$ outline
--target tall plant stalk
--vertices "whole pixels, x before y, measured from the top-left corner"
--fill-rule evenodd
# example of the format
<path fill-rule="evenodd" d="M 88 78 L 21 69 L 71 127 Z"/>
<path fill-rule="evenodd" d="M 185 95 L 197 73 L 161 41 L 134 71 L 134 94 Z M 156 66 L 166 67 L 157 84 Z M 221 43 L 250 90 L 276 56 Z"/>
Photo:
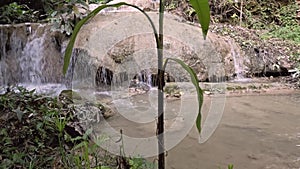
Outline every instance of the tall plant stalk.
<path fill-rule="evenodd" d="M 164 133 L 164 97 L 163 88 L 165 84 L 164 77 L 164 72 L 169 59 L 176 62 L 179 64 L 190 74 L 191 80 L 196 89 L 198 98 L 198 115 L 196 121 L 196 126 L 200 134 L 201 131 L 201 108 L 203 101 L 203 92 L 199 86 L 198 81 L 196 74 L 191 67 L 187 65 L 179 59 L 171 58 L 166 58 L 165 63 L 163 61 L 163 34 L 164 14 L 165 0 L 160 0 L 159 11 L 159 31 L 157 32 L 153 22 L 147 13 L 140 8 L 134 5 L 123 2 L 118 3 L 109 5 L 105 4 L 97 8 L 90 13 L 84 18 L 76 24 L 68 45 L 65 52 L 63 71 L 64 74 L 66 74 L 70 61 L 74 44 L 78 33 L 82 26 L 88 21 L 95 16 L 102 10 L 108 7 L 112 7 L 129 6 L 134 8 L 138 10 L 144 14 L 150 23 L 153 30 L 157 48 L 158 66 L 158 113 L 157 131 L 158 151 L 158 169 L 165 169 L 165 156 Z M 190 4 L 192 5 L 196 12 L 200 23 L 203 34 L 204 40 L 207 34 L 210 20 L 210 14 L 209 9 L 208 0 L 189 0 Z"/>
<path fill-rule="evenodd" d="M 159 156 L 158 163 L 158 168 L 160 169 L 164 169 L 165 167 L 165 155 L 164 150 L 165 152 L 164 139 L 164 95 L 163 91 L 164 83 L 164 79 L 163 58 L 163 31 L 164 11 L 164 0 L 160 0 L 159 11 L 159 36 L 158 40 L 159 40 L 157 48 L 158 60 L 158 110 L 158 118 L 157 129 L 158 149 Z"/>

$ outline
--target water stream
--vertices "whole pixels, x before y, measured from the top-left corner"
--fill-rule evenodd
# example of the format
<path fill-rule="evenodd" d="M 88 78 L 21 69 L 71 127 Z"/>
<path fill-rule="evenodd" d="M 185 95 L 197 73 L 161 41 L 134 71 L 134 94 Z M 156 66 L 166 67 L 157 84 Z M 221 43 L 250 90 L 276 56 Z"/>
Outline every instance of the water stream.
<path fill-rule="evenodd" d="M 233 46 L 233 45 L 229 39 L 228 43 L 230 44 L 231 49 L 231 53 L 232 59 L 233 57 L 235 71 L 236 75 L 236 79 L 239 80 L 244 78 L 243 73 L 243 60 L 238 52 L 236 52 Z"/>
<path fill-rule="evenodd" d="M 21 76 L 22 82 L 36 84 L 40 84 L 42 81 L 42 67 L 45 65 L 42 63 L 44 47 L 43 49 L 43 47 L 45 42 L 46 35 L 44 34 L 40 37 L 36 37 L 37 32 L 34 32 L 32 36 L 28 41 L 25 46 L 18 61 L 20 64 L 20 66 L 22 74 Z M 13 35 L 16 36 L 18 35 Z"/>
<path fill-rule="evenodd" d="M 223 117 L 216 131 L 208 141 L 203 144 L 198 143 L 199 136 L 195 127 L 187 134 L 181 142 L 168 152 L 167 158 L 167 169 L 196 169 L 203 168 L 208 169 L 225 168 L 229 164 L 234 164 L 234 168 L 241 169 L 299 169 L 300 165 L 300 116 L 299 111 L 300 95 L 300 91 L 283 94 L 255 95 L 229 96 L 226 99 L 226 104 Z M 132 137 L 141 138 L 155 136 L 155 122 L 136 123 L 130 120 L 125 116 L 118 114 L 108 120 L 109 125 L 114 127 L 116 131 L 123 130 L 123 134 Z M 180 109 L 183 105 L 181 99 L 170 100 L 166 99 L 166 128 L 167 132 L 171 131 L 177 133 L 190 122 L 180 114 Z M 149 101 L 149 95 L 140 95 L 131 97 L 130 102 L 140 110 L 130 115 L 130 117 L 145 118 L 145 105 L 151 105 L 151 101 Z M 210 107 L 212 98 L 206 95 L 203 108 L 204 118 L 204 122 Z M 185 102 L 185 107 L 195 107 L 194 103 Z M 166 139 L 166 145 L 171 144 L 174 140 Z M 149 152 L 152 151 L 148 146 L 143 148 Z M 137 152 L 140 145 L 135 145 L 135 150 Z M 106 129 L 99 126 L 99 130 L 103 131 Z M 130 142 L 124 145 L 130 147 Z M 178 139 L 176 137 L 168 139 Z M 156 148 L 156 145 L 150 148 Z M 134 112 L 128 111 L 129 114 Z"/>
<path fill-rule="evenodd" d="M 244 61 L 245 58 L 242 57 L 239 50 L 236 49 L 238 49 L 234 43 L 230 40 L 226 41 L 229 43 L 231 55 L 234 63 L 235 76 L 236 75 L 234 80 L 232 81 L 237 82 L 249 82 L 252 80 L 249 78 L 247 78 L 243 75 L 245 74 Z"/>

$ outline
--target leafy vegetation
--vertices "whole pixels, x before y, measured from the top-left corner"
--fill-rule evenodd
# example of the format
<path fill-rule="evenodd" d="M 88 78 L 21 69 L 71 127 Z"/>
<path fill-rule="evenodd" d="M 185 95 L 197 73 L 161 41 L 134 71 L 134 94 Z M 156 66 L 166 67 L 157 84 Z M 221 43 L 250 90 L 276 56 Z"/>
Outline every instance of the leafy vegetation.
<path fill-rule="evenodd" d="M 91 129 L 87 130 L 84 134 L 80 134 L 69 124 L 78 120 L 73 114 L 74 111 L 72 106 L 68 106 L 65 102 L 56 98 L 52 98 L 36 94 L 34 90 L 28 91 L 22 87 L 6 88 L 6 91 L 0 95 L 0 125 L 0 168 L 89 168 L 94 168 L 103 169 L 116 168 L 126 162 L 130 166 L 152 166 L 154 165 L 140 158 L 126 158 L 114 156 L 102 150 L 99 146 L 106 138 L 104 137 L 97 139 L 93 142 L 88 138 L 92 131 Z"/>
<path fill-rule="evenodd" d="M 265 30 L 266 33 L 264 37 L 267 38 L 280 38 L 284 40 L 289 40 L 294 42 L 300 44 L 299 38 L 300 36 L 300 27 L 296 18 L 296 12 L 299 7 L 294 0 L 281 0 L 277 1 L 273 0 L 255 0 L 245 1 L 244 0 L 242 4 L 241 1 L 227 0 L 214 0 L 210 1 L 211 15 L 211 19 L 213 23 L 224 23 L 232 25 L 240 25 L 246 28 L 252 29 Z M 168 7 L 167 8 L 170 12 L 174 12 L 178 13 L 187 19 L 191 21 L 196 20 L 195 13 L 190 7 L 187 0 L 183 1 L 173 0 L 168 0 L 167 3 Z"/>
<path fill-rule="evenodd" d="M 87 3 L 104 3 L 108 1 L 102 0 L 92 0 L 88 1 L 82 0 L 43 0 L 45 1 L 32 2 L 32 4 L 38 4 L 34 7 L 30 8 L 28 5 L 21 1 L 19 3 L 15 2 L 10 3 L 0 7 L 0 24 L 4 24 L 7 23 L 11 24 L 27 22 L 49 22 L 53 23 L 53 30 L 57 30 L 70 36 L 75 26 L 79 20 L 80 20 L 89 13 L 89 7 Z M 29 4 L 31 2 L 26 2 Z M 37 8 L 40 7 L 41 9 Z"/>
<path fill-rule="evenodd" d="M 295 3 L 291 3 L 276 10 L 278 11 L 277 14 L 278 18 L 275 19 L 278 21 L 278 24 L 272 24 L 269 26 L 270 31 L 264 35 L 266 36 L 264 37 L 271 38 L 280 38 L 284 40 L 289 40 L 294 42 L 298 44 L 300 44 L 300 24 L 297 22 L 296 17 L 296 12 L 298 8 L 298 7 Z"/>
<path fill-rule="evenodd" d="M 86 1 L 78 0 L 73 0 L 75 1 L 70 1 L 67 3 L 57 3 L 54 8 L 48 11 L 50 17 L 49 18 L 50 22 L 54 24 L 53 25 L 52 30 L 57 30 L 67 35 L 71 35 L 74 29 L 74 26 L 88 13 L 89 9 L 89 8 L 85 2 Z"/>
<path fill-rule="evenodd" d="M 0 8 L 0 14 L 1 12 L 0 19 L 0 24 L 9 23 L 13 23 L 30 22 L 37 22 L 39 19 L 39 11 L 34 11 L 36 10 L 31 9 L 26 5 L 25 4 L 19 5 L 15 2 L 12 3 L 4 6 Z"/>

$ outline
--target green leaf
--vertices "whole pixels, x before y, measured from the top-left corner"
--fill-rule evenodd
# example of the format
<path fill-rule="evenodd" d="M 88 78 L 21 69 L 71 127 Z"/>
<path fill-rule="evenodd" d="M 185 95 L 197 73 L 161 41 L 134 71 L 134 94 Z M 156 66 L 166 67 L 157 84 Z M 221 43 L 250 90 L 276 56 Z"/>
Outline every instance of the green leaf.
<path fill-rule="evenodd" d="M 64 61 L 63 70 L 63 74 L 66 74 L 68 67 L 69 66 L 72 53 L 72 52 L 77 35 L 82 26 L 89 20 L 95 16 L 102 10 L 109 7 L 118 7 L 123 6 L 123 5 L 132 7 L 138 10 L 144 14 L 147 18 L 151 25 L 153 29 L 156 40 L 158 43 L 158 35 L 156 30 L 154 24 L 148 15 L 140 8 L 134 5 L 128 4 L 124 2 L 121 2 L 119 3 L 107 5 L 105 4 L 100 6 L 94 10 L 90 13 L 84 18 L 77 23 L 70 38 L 70 40 L 67 47 L 65 51 Z"/>
<path fill-rule="evenodd" d="M 163 66 L 163 70 L 165 70 L 168 60 L 172 60 L 178 63 L 179 64 L 190 74 L 191 80 L 196 89 L 197 93 L 198 101 L 198 113 L 196 121 L 196 126 L 198 130 L 199 134 L 201 131 L 201 121 L 202 117 L 201 113 L 201 109 L 203 102 L 203 92 L 199 85 L 199 81 L 196 74 L 192 68 L 184 63 L 182 60 L 174 58 L 166 58 L 165 62 Z"/>
<path fill-rule="evenodd" d="M 210 10 L 208 0 L 190 0 L 190 3 L 197 14 L 199 22 L 200 22 L 203 34 L 205 40 L 208 32 L 210 20 Z"/>
<path fill-rule="evenodd" d="M 228 167 L 228 169 L 233 169 L 233 165 L 231 164 L 229 164 Z"/>

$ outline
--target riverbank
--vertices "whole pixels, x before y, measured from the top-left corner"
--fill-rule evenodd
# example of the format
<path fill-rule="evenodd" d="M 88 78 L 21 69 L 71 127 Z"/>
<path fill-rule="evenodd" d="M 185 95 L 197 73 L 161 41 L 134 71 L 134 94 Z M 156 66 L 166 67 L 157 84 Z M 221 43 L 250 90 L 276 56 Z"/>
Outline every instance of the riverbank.
<path fill-rule="evenodd" d="M 218 83 L 200 83 L 200 85 L 204 91 L 204 94 L 209 96 L 217 93 L 220 94 L 225 94 L 227 97 L 230 96 L 255 95 L 262 95 L 283 94 L 287 94 L 291 93 L 295 91 L 299 91 L 299 88 L 295 87 L 295 85 L 290 83 L 286 83 L 284 78 L 270 78 L 272 79 L 265 77 L 267 78 L 247 78 L 239 80 L 235 80 L 227 82 L 225 82 L 221 89 L 218 85 Z"/>

